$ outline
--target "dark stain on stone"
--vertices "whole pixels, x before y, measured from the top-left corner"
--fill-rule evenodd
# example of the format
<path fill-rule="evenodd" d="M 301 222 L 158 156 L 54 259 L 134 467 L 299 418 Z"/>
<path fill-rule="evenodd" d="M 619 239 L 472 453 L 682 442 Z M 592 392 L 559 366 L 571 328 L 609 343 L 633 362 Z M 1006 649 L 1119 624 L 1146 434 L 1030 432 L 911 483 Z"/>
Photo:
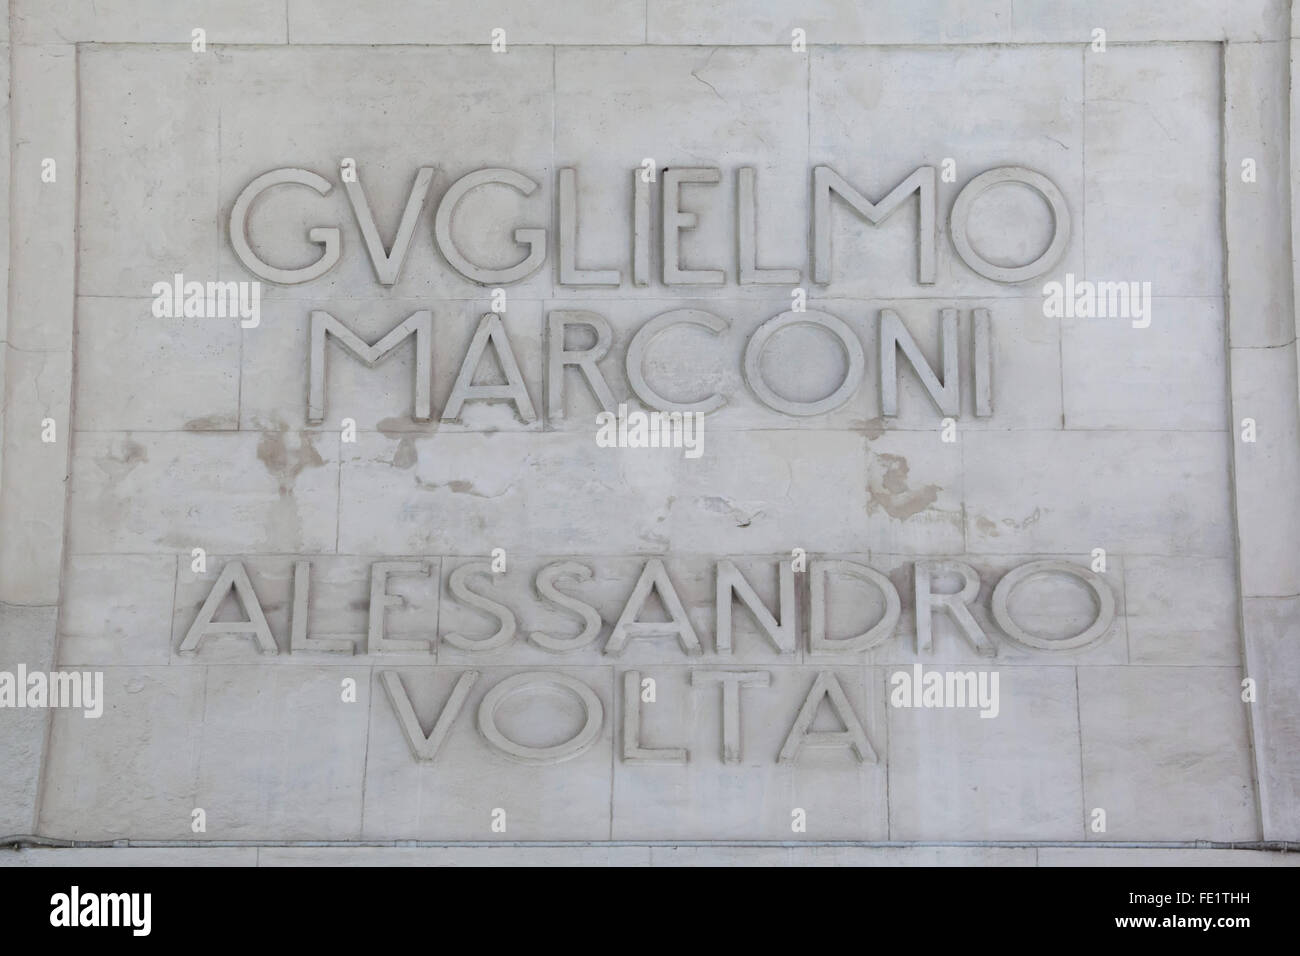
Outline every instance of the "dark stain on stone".
<path fill-rule="evenodd" d="M 502 497 L 506 492 L 505 490 L 496 494 L 487 494 L 476 489 L 472 481 L 464 480 L 453 480 L 443 483 L 424 481 L 416 477 L 417 486 L 424 490 L 433 491 L 445 488 L 456 494 L 464 494 L 486 499 Z"/>
<path fill-rule="evenodd" d="M 868 487 L 869 499 L 868 510 L 883 509 L 890 517 L 900 520 L 906 520 L 926 510 L 934 504 L 941 486 L 932 484 L 913 489 L 908 486 L 909 464 L 906 457 L 879 453 L 876 457 L 883 469 L 871 468 Z"/>
<path fill-rule="evenodd" d="M 413 424 L 410 420 L 398 417 L 388 417 L 376 423 L 377 430 L 386 437 L 392 439 L 400 439 L 408 436 L 418 429 L 412 428 Z"/>
<path fill-rule="evenodd" d="M 183 427 L 186 431 L 228 431 L 236 429 L 236 424 L 230 417 L 219 415 L 212 415 L 188 420 Z"/>
<path fill-rule="evenodd" d="M 392 461 L 393 468 L 408 469 L 416 464 L 418 457 L 413 440 L 409 437 L 402 437 L 394 453 Z"/>
<path fill-rule="evenodd" d="M 130 466 L 149 460 L 146 448 L 131 439 L 127 439 L 122 442 L 120 455 L 110 455 L 113 460 L 125 465 Z"/>
<path fill-rule="evenodd" d="M 301 472 L 307 468 L 324 466 L 325 462 L 315 448 L 309 434 L 300 432 L 297 446 L 291 449 L 286 441 L 286 432 L 263 432 L 260 438 L 257 450 L 257 455 L 269 473 L 278 479 L 283 490 L 290 486 Z"/>

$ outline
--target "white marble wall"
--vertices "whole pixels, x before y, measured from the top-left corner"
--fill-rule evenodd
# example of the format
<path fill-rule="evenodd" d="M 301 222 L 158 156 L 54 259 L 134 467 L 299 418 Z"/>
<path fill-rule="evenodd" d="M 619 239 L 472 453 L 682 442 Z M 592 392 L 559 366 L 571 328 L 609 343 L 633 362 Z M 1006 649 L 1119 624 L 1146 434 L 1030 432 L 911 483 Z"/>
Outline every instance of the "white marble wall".
<path fill-rule="evenodd" d="M 899 4 L 682 2 L 346 4 L 336 2 L 83 4 L 12 1 L 10 218 L 0 518 L 0 670 L 18 663 L 104 672 L 104 717 L 0 709 L 0 770 L 20 783 L 0 796 L 0 831 L 90 840 L 590 841 L 1243 842 L 1300 839 L 1295 760 L 1297 661 L 1296 361 L 1289 246 L 1288 5 L 1280 0 L 1143 4 L 933 0 L 902 13 Z M 719 390 L 729 402 L 705 421 L 705 454 L 596 447 L 591 393 L 570 370 L 564 416 L 546 411 L 547 315 L 562 308 L 598 311 L 614 332 L 604 370 L 619 401 L 632 394 L 621 357 L 645 320 L 681 307 L 728 318 L 724 334 L 672 331 L 653 349 L 646 374 L 674 400 Z M 877 649 L 837 658 L 775 654 L 745 610 L 736 611 L 735 655 L 716 653 L 714 561 L 734 555 L 768 603 L 790 549 L 860 561 L 889 574 L 904 599 L 898 632 Z M 839 410 L 797 420 L 762 405 L 740 375 L 745 344 L 759 324 L 790 307 L 789 288 L 735 282 L 735 169 L 757 169 L 759 265 L 801 269 L 810 305 L 844 319 L 868 355 L 866 382 Z M 535 224 L 553 233 L 546 267 L 509 288 L 504 323 L 538 417 L 525 423 L 505 404 L 472 403 L 458 422 L 437 422 L 490 291 L 458 275 L 435 248 L 432 208 L 457 177 L 484 166 L 510 167 L 542 184 L 530 198 L 470 197 L 463 206 L 466 253 L 503 263 L 518 257 L 506 229 Z M 959 188 L 984 169 L 1018 163 L 1050 176 L 1072 213 L 1070 243 L 1048 276 L 1010 285 L 979 277 L 960 260 L 946 229 Z M 171 278 L 249 280 L 227 236 L 234 198 L 259 173 L 299 165 L 336 183 L 328 197 L 288 187 L 262 199 L 251 226 L 266 259 L 301 266 L 318 254 L 305 230 L 338 224 L 344 257 L 326 276 L 298 286 L 263 285 L 262 321 L 153 317 L 151 284 Z M 992 585 L 1015 565 L 1050 557 L 1084 565 L 1103 547 L 1117 618 L 1103 639 L 1080 651 L 1033 651 L 1008 640 L 988 610 Z M 490 749 L 472 719 L 484 694 L 505 676 L 540 667 L 584 680 L 604 704 L 603 728 L 585 754 L 554 766 L 519 765 Z M 938 310 L 952 307 L 966 342 L 974 308 L 993 315 L 994 415 L 975 418 L 967 352 L 956 442 L 941 441 L 939 414 L 912 373 L 904 372 L 897 418 L 883 419 L 875 367 L 880 309 L 896 309 L 932 361 L 939 355 Z M 722 287 L 667 286 L 656 268 L 647 288 L 630 286 L 631 171 L 650 156 L 658 167 L 721 166 L 722 185 L 684 191 L 701 224 L 682 241 L 688 263 L 728 271 Z M 915 203 L 874 228 L 835 203 L 832 281 L 811 283 L 808 230 L 811 167 L 829 164 L 871 198 L 953 156 L 957 181 L 940 183 L 936 283 L 917 284 Z M 371 370 L 330 345 L 326 421 L 306 421 L 311 310 L 326 309 L 370 342 L 417 309 L 433 312 L 432 424 L 412 421 L 413 349 L 405 344 Z M 983 659 L 944 621 L 930 653 L 916 652 L 912 562 L 946 556 L 968 562 L 982 578 L 975 614 L 999 648 Z M 706 652 L 689 660 L 669 637 L 608 656 L 601 649 L 647 558 L 663 556 Z M 879 758 L 872 764 L 833 748 L 781 765 L 775 758 L 819 669 L 836 673 Z M 383 236 L 393 233 L 417 168 L 433 167 L 433 186 L 398 284 L 378 284 L 338 175 L 342 157 L 354 157 Z M 179 648 L 223 565 L 245 564 L 280 653 L 260 656 L 248 636 L 207 640 L 193 656 Z M 913 665 L 1001 672 L 1001 714 L 890 708 L 888 675 Z M 1044 317 L 1041 284 L 1069 272 L 1079 279 L 1151 282 L 1154 321 Z M 562 656 L 525 641 L 536 628 L 573 633 L 577 619 L 541 603 L 533 581 L 540 566 L 567 557 L 594 570 L 579 592 L 604 618 L 598 641 Z M 448 589 L 451 570 L 500 547 L 509 566 L 481 588 L 519 616 L 519 636 L 497 652 L 459 651 L 444 635 L 492 631 Z M 379 674 L 396 670 L 426 731 L 466 668 L 483 673 L 432 764 L 414 761 Z M 403 556 L 431 562 L 430 579 L 394 579 L 408 606 L 387 613 L 388 637 L 430 640 L 428 652 L 388 655 L 366 650 L 371 564 Z M 617 290 L 562 285 L 555 266 L 556 169 L 579 170 L 579 266 L 623 270 Z M 790 335 L 770 368 L 773 384 L 814 398 L 834 387 L 841 360 L 815 334 Z M 971 234 L 982 247 L 1031 258 L 1049 236 L 1040 205 L 989 203 Z M 659 699 L 641 707 L 644 745 L 689 749 L 685 766 L 640 765 L 623 759 L 623 671 L 656 679 Z M 741 760 L 723 762 L 719 688 L 692 686 L 689 672 L 723 667 L 769 672 L 770 686 L 742 690 Z M 355 656 L 290 652 L 293 561 L 312 558 L 309 636 L 356 640 Z M 1088 618 L 1076 589 L 1042 585 L 1016 609 L 1045 630 L 1076 631 Z M 519 735 L 564 736 L 573 709 L 541 698 L 502 717 Z M 1109 861 L 1112 849 L 971 850 L 973 863 Z M 831 590 L 831 625 L 847 631 L 874 613 L 861 588 Z M 596 862 L 670 863 L 663 848 L 614 847 Z M 899 862 L 823 847 L 817 860 L 774 850 L 782 862 Z M 57 182 L 39 180 L 45 156 L 59 157 Z M 1240 441 L 1242 418 L 1258 421 L 1258 442 Z M 57 442 L 40 442 L 42 419 L 57 421 Z M 1257 160 L 1257 181 L 1240 181 L 1243 157 Z M 207 51 L 189 48 L 192 28 L 207 29 Z M 489 48 L 493 28 L 506 29 L 507 53 Z M 792 809 L 807 811 L 807 832 L 791 832 Z M 808 51 L 790 50 L 793 28 L 807 31 Z M 344 678 L 357 681 L 356 702 L 339 700 Z"/>

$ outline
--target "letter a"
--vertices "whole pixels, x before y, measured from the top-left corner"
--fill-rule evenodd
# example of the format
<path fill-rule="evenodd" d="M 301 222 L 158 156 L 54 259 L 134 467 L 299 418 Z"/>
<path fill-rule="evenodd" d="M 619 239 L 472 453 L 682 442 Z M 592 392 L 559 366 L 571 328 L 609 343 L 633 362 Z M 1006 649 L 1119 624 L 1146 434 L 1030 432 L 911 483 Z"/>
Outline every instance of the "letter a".
<path fill-rule="evenodd" d="M 805 745 L 824 746 L 851 746 L 860 762 L 875 763 L 878 758 L 853 710 L 837 677 L 831 671 L 820 671 L 803 704 L 778 757 L 780 763 L 794 763 Z M 834 732 L 812 732 L 811 727 L 823 698 L 828 699 L 833 710 L 846 729 Z"/>
<path fill-rule="evenodd" d="M 268 655 L 277 654 L 277 647 L 257 597 L 242 563 L 236 560 L 226 563 L 178 650 L 179 654 L 194 654 L 204 638 L 216 634 L 250 634 L 261 652 Z M 243 612 L 247 615 L 247 620 L 235 622 L 213 622 L 213 616 L 233 587 Z"/>

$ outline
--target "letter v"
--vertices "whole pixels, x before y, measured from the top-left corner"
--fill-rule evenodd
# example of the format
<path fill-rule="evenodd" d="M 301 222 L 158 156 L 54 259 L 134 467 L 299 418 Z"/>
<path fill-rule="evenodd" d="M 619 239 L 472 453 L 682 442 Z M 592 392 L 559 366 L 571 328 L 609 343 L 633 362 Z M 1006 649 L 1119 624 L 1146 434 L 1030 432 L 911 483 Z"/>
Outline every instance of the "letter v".
<path fill-rule="evenodd" d="M 433 176 L 433 168 L 421 167 L 418 172 L 401 219 L 390 253 L 386 252 L 376 226 L 371 208 L 360 182 L 359 171 L 355 181 L 344 181 L 344 187 L 361 231 L 364 242 L 380 283 L 388 287 L 395 284 L 414 235 L 417 221 L 422 211 Z"/>
<path fill-rule="evenodd" d="M 407 693 L 397 673 L 393 671 L 382 671 L 380 677 L 415 759 L 422 762 L 432 762 L 443 741 L 462 709 L 470 691 L 479 676 L 478 671 L 463 671 L 429 735 L 424 734 Z"/>

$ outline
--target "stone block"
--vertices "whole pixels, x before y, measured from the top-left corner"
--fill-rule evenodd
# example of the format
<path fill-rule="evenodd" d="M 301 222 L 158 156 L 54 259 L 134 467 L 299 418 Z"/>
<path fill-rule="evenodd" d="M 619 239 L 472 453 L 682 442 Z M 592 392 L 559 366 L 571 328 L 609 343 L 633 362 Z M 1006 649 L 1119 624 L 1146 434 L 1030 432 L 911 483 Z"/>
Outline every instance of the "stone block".
<path fill-rule="evenodd" d="M 1242 659 L 1235 568 L 1231 559 L 1130 556 L 1124 562 L 1124 589 L 1128 607 L 1127 620 L 1131 661 L 1135 664 L 1192 665 L 1239 665 Z"/>
<path fill-rule="evenodd" d="M 77 347 L 76 428 L 81 431 L 183 431 L 232 430 L 238 427 L 240 403 L 240 329 L 237 318 L 155 318 L 149 299 L 78 298 Z M 123 369 L 148 368 L 148 374 L 135 377 L 123 374 Z"/>
<path fill-rule="evenodd" d="M 1066 429 L 1147 429 L 1177 431 L 1211 431 L 1226 428 L 1225 324 L 1222 302 L 1211 299 L 1153 299 L 1149 327 L 1138 327 L 1146 318 L 1063 318 L 1061 337 Z"/>
<path fill-rule="evenodd" d="M 1085 60 L 1086 130 L 1084 234 L 1086 279 L 1093 282 L 1149 282 L 1154 296 L 1215 296 L 1223 293 L 1222 210 L 1220 171 L 1222 82 L 1219 48 L 1211 44 L 1108 46 L 1106 53 L 1088 54 Z M 1142 210 L 1142 228 L 1136 228 L 1128 210 Z"/>
<path fill-rule="evenodd" d="M 176 587 L 177 556 L 170 554 L 143 554 L 135 555 L 69 555 L 64 575 L 58 654 L 59 666 L 67 667 L 168 664 L 169 625 Z"/>
<path fill-rule="evenodd" d="M 360 837 L 369 718 L 371 714 L 369 667 L 341 665 L 284 669 L 253 666 L 213 666 L 206 669 L 205 702 L 196 788 L 196 802 L 207 814 L 206 838 L 276 840 L 292 839 L 345 840 Z M 355 681 L 353 700 L 344 700 L 343 680 Z"/>
<path fill-rule="evenodd" d="M 70 505 L 71 548 L 78 553 L 156 553 L 161 550 L 188 554 L 197 546 L 214 553 L 306 553 L 333 552 L 336 536 L 339 443 L 337 437 L 288 432 L 238 433 L 131 432 L 127 433 L 84 433 L 78 437 L 72 464 L 73 491 Z"/>
<path fill-rule="evenodd" d="M 1079 668 L 1078 677 L 1085 801 L 1088 815 L 1096 808 L 1105 810 L 1106 829 L 1103 833 L 1088 827 L 1087 839 L 1107 841 L 1248 841 L 1260 838 L 1250 762 L 1245 703 L 1241 701 L 1240 669 L 1227 667 L 1169 667 Z"/>
<path fill-rule="evenodd" d="M 811 52 L 810 165 L 829 165 L 871 200 L 878 202 L 919 166 L 942 167 L 946 159 L 953 160 L 954 182 L 937 181 L 937 255 L 935 285 L 919 285 L 917 201 L 910 199 L 878 227 L 864 223 L 853 211 L 832 197 L 830 295 L 880 297 L 900 294 L 990 297 L 1035 296 L 1046 277 L 1010 284 L 985 279 L 964 264 L 952 244 L 949 216 L 959 192 L 977 175 L 999 166 L 1018 165 L 1047 176 L 1063 193 L 1072 220 L 1069 244 L 1050 274 L 1081 271 L 1083 247 L 1083 177 L 1084 111 L 1082 53 L 1077 49 L 1042 46 L 916 49 L 819 47 Z M 1046 249 L 1053 236 L 1052 212 L 1039 194 L 1020 184 L 989 191 L 976 201 L 969 222 L 969 240 L 988 260 L 1004 265 L 1030 263 Z M 1027 86 L 1013 78 L 1033 74 L 1035 82 Z"/>
<path fill-rule="evenodd" d="M 218 247 L 227 245 L 224 223 L 219 220 L 218 148 L 225 124 L 237 123 L 237 113 L 227 118 L 221 115 L 216 79 L 226 54 L 193 52 L 187 47 L 87 46 L 79 54 L 79 92 L 82 102 L 77 291 L 82 295 L 147 297 L 156 282 L 172 283 L 179 272 L 188 281 L 217 281 Z M 188 43 L 189 26 L 177 40 Z"/>
<path fill-rule="evenodd" d="M 610 776 L 611 746 L 616 718 L 611 668 L 565 668 L 562 672 L 584 683 L 602 704 L 603 715 L 598 736 L 586 751 L 558 764 L 521 763 L 492 748 L 476 726 L 483 697 L 503 680 L 526 670 L 484 667 L 432 762 L 416 762 L 377 671 L 366 768 L 366 793 L 362 836 L 367 839 L 394 839 L 504 841 L 531 840 L 589 841 L 610 839 Z M 538 749 L 562 744 L 583 730 L 585 713 L 573 695 L 546 685 L 514 695 L 498 708 L 500 730 L 511 739 Z M 395 669 L 423 734 L 432 731 L 463 668 Z"/>
<path fill-rule="evenodd" d="M 508 55 L 515 53 L 510 44 L 557 44 L 568 45 L 642 43 L 645 33 L 645 7 L 642 0 L 583 0 L 563 3 L 547 2 L 522 5 L 503 0 L 491 0 L 469 6 L 450 0 L 437 0 L 432 4 L 415 0 L 399 0 L 380 9 L 366 8 L 363 13 L 344 0 L 288 0 L 289 40 L 295 44 L 479 44 L 488 49 L 495 29 L 503 29 Z"/>
<path fill-rule="evenodd" d="M 983 432 L 964 435 L 967 546 L 974 552 L 1023 552 L 1088 553 L 1101 546 L 1109 552 L 1213 557 L 1231 555 L 1227 461 L 1229 437 L 1222 432 Z"/>
<path fill-rule="evenodd" d="M 1078 722 L 1074 668 L 1064 667 L 1018 667 L 1000 671 L 1000 714 L 987 720 L 971 709 L 888 708 L 889 734 L 890 840 L 928 841 L 1025 839 L 1063 841 L 1080 839 L 1084 828 L 1078 742 Z"/>
<path fill-rule="evenodd" d="M 104 712 L 97 720 L 86 717 L 78 710 L 54 710 L 39 824 L 41 835 L 74 840 L 144 839 L 193 839 L 192 812 L 196 807 L 196 784 L 205 711 L 204 674 L 198 669 L 132 666 L 104 668 Z"/>

